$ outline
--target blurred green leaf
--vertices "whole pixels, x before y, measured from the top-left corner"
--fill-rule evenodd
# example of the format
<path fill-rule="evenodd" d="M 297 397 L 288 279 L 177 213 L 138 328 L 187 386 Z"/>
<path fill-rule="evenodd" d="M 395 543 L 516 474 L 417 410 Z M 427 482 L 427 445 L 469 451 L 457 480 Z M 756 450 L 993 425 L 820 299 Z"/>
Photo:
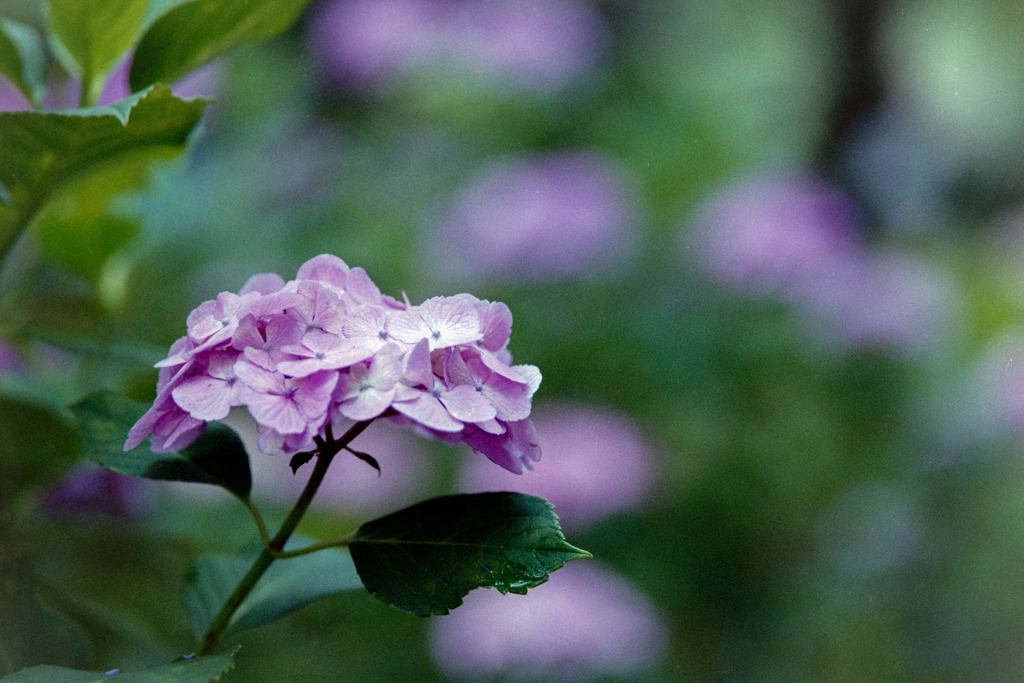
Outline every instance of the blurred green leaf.
<path fill-rule="evenodd" d="M 110 672 L 91 672 L 46 665 L 33 667 L 0 679 L 14 683 L 107 683 L 112 680 L 122 683 L 175 683 L 217 681 L 225 673 L 234 667 L 234 657 L 235 651 L 218 655 L 183 659 L 167 664 L 138 670 Z"/>
<path fill-rule="evenodd" d="M 45 65 L 45 54 L 42 42 L 35 30 L 28 26 L 8 19 L 0 19 L 0 72 L 10 80 L 26 97 L 33 106 L 39 106 L 44 89 Z"/>
<path fill-rule="evenodd" d="M 135 54 L 130 74 L 131 87 L 134 92 L 157 82 L 171 83 L 236 46 L 272 37 L 289 28 L 310 0 L 195 0 L 175 7 L 155 21 L 142 37 Z"/>
<path fill-rule="evenodd" d="M 132 45 L 142 26 L 148 0 L 49 0 L 48 27 L 74 61 L 88 93 L 87 103 L 95 103 L 103 86 L 104 78 L 117 61 Z"/>
<path fill-rule="evenodd" d="M 94 282 L 98 280 L 108 259 L 136 235 L 138 227 L 134 221 L 111 214 L 110 205 L 117 196 L 146 182 L 148 168 L 154 163 L 172 158 L 178 151 L 171 148 L 158 147 L 124 155 L 106 164 L 100 164 L 88 174 L 72 180 L 56 192 L 38 215 L 33 230 L 43 255 L 72 272 Z"/>
<path fill-rule="evenodd" d="M 0 567 L 0 602 L 3 606 L 4 618 L 0 620 L 0 674 L 9 673 L 21 668 L 46 661 L 75 666 L 86 663 L 91 654 L 88 635 L 81 625 L 40 601 L 31 586 L 18 575 L 21 568 Z M 44 679 L 51 681 L 64 680 L 59 678 Z M 23 680 L 11 676 L 10 680 Z"/>
<path fill-rule="evenodd" d="M 65 419 L 51 410 L 36 404 L 4 397 L 0 401 L 0 474 L 0 481 L 5 489 L 20 490 L 45 482 L 59 475 L 79 459 L 80 452 L 76 435 Z"/>
<path fill-rule="evenodd" d="M 549 574 L 573 559 L 590 557 L 589 553 L 566 543 L 550 503 L 541 498 L 517 493 L 502 492 L 446 496 L 426 501 L 365 524 L 358 529 L 350 546 L 353 560 L 367 590 L 388 604 L 421 616 L 445 614 L 462 603 L 462 598 L 475 587 L 493 587 L 504 593 L 511 592 L 520 594 L 547 581 Z"/>
<path fill-rule="evenodd" d="M 0 148 L 4 153 L 0 161 L 0 183 L 9 199 L 9 203 L 0 202 L 0 257 L 5 253 L 19 233 L 28 225 L 58 188 L 105 163 L 147 150 L 159 149 L 175 153 L 181 150 L 199 122 L 207 101 L 201 100 L 186 101 L 174 97 L 168 86 L 156 86 L 108 106 L 60 112 L 0 112 Z"/>
<path fill-rule="evenodd" d="M 145 443 L 128 452 L 121 449 L 131 427 L 148 408 L 148 404 L 129 400 L 107 389 L 89 395 L 70 407 L 79 422 L 83 456 L 121 474 L 158 480 L 179 481 L 219 485 L 243 500 L 248 498 L 252 482 L 248 456 L 240 439 L 234 431 L 219 423 L 211 423 L 197 440 L 179 453 L 151 453 Z"/>
<path fill-rule="evenodd" d="M 228 632 L 251 628 L 271 622 L 315 600 L 340 592 L 363 587 L 349 553 L 343 550 L 328 549 L 297 557 L 278 560 L 272 564 L 234 616 Z M 183 599 L 193 619 L 193 627 L 197 636 L 203 635 L 226 600 L 252 565 L 252 559 L 205 554 L 199 557 L 190 570 Z M 292 542 L 309 542 L 293 536 Z"/>

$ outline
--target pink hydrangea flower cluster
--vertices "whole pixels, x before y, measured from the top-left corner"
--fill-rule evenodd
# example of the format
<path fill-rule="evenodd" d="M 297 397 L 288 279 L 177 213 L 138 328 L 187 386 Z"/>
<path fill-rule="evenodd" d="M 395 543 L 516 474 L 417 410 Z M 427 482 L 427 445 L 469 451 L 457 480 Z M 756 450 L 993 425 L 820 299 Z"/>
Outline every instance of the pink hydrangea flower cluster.
<path fill-rule="evenodd" d="M 507 348 L 513 319 L 507 306 L 464 294 L 432 298 L 417 306 L 383 295 L 362 268 L 350 268 L 338 257 L 322 254 L 304 263 L 290 283 L 273 274 L 254 275 L 237 294 L 225 292 L 197 307 L 187 318 L 188 332 L 171 346 L 169 357 L 161 361 L 155 402 L 130 431 L 124 449 L 131 450 L 152 434 L 151 446 L 156 453 L 178 450 L 192 442 L 210 421 L 223 420 L 234 407 L 246 406 L 259 427 L 258 448 L 266 454 L 314 451 L 316 437 L 343 433 L 350 425 L 382 417 L 451 443 L 465 443 L 508 470 L 520 473 L 541 456 L 536 432 L 529 418 L 532 398 L 542 379 L 539 369 L 529 365 L 513 365 Z"/>

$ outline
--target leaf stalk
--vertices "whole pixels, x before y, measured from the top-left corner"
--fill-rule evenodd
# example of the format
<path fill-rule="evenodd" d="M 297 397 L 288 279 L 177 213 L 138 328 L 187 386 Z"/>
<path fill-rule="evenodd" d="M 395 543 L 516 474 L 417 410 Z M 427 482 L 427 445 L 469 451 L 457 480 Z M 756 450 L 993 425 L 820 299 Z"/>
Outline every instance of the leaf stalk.
<path fill-rule="evenodd" d="M 274 537 L 264 541 L 264 546 L 248 571 L 225 602 L 202 638 L 197 648 L 198 655 L 211 654 L 217 647 L 233 616 L 260 579 L 275 560 L 305 554 L 321 549 L 318 544 L 299 551 L 285 552 L 284 547 L 309 507 L 334 457 L 370 425 L 370 421 L 356 423 L 341 437 L 335 441 L 329 425 L 325 433 L 326 438 L 316 437 L 317 449 L 316 463 L 308 481 L 299 498 Z M 260 536 L 267 534 L 264 525 Z M 263 519 L 256 514 L 258 525 Z"/>

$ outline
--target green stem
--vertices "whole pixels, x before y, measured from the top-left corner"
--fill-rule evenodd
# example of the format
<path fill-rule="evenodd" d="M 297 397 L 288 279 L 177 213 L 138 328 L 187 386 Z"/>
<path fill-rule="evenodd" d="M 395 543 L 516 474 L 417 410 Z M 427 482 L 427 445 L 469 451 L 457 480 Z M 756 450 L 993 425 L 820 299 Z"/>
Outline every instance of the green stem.
<path fill-rule="evenodd" d="M 81 85 L 79 95 L 78 108 L 85 108 L 94 106 L 96 99 L 93 92 L 95 88 L 94 80 L 91 73 L 83 69 L 81 76 Z"/>
<path fill-rule="evenodd" d="M 271 540 L 269 534 L 266 524 L 259 510 L 248 496 L 240 499 L 251 514 L 257 526 L 261 541 L 261 545 L 265 548 L 268 547 Z"/>
<path fill-rule="evenodd" d="M 342 538 L 314 543 L 300 549 L 289 551 L 272 552 L 273 556 L 278 559 L 285 559 L 297 557 L 322 550 L 331 548 L 349 546 L 354 539 L 353 534 Z"/>
<path fill-rule="evenodd" d="M 230 623 L 231 618 L 270 566 L 275 561 L 310 505 L 334 456 L 361 433 L 371 422 L 356 423 L 339 439 L 335 442 L 328 426 L 327 440 L 317 438 L 318 452 L 316 464 L 302 493 L 275 536 L 265 545 L 249 570 L 223 605 L 198 645 L 198 654 L 205 655 L 213 652 Z"/>

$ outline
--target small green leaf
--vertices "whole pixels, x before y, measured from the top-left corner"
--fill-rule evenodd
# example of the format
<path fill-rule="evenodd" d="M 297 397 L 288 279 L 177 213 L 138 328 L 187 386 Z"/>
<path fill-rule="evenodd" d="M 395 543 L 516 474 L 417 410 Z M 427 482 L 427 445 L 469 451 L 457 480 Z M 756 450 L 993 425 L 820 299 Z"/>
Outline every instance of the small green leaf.
<path fill-rule="evenodd" d="M 305 452 L 299 452 L 292 456 L 289 465 L 293 472 L 293 475 L 297 474 L 298 470 L 299 469 L 313 458 L 315 451 L 307 451 Z"/>
<path fill-rule="evenodd" d="M 494 587 L 503 593 L 510 592 L 523 594 L 546 581 L 550 572 L 562 567 L 566 561 L 591 556 L 566 542 L 550 503 L 541 498 L 523 494 L 506 492 L 456 495 L 432 499 L 363 525 L 357 531 L 349 547 L 357 570 L 367 590 L 388 604 L 422 616 L 445 614 L 462 603 L 462 598 L 475 587 Z"/>
<path fill-rule="evenodd" d="M 131 88 L 135 91 L 158 82 L 171 83 L 236 46 L 273 37 L 288 28 L 298 17 L 310 0 L 194 0 L 174 7 L 154 22 L 142 37 L 136 50 L 130 74 Z"/>
<path fill-rule="evenodd" d="M 207 100 L 182 100 L 173 96 L 168 86 L 155 86 L 109 106 L 58 112 L 0 112 L 0 189 L 6 190 L 7 204 L 0 198 L 0 258 L 56 191 L 69 181 L 126 155 L 134 156 L 146 149 L 162 148 L 172 152 L 180 151 L 199 122 Z"/>
<path fill-rule="evenodd" d="M 348 448 L 346 448 L 350 453 L 375 469 L 380 477 L 382 473 L 381 467 L 378 462 L 374 457 L 367 453 L 358 451 Z"/>
<path fill-rule="evenodd" d="M 39 106 L 44 90 L 45 66 L 45 54 L 42 42 L 35 30 L 28 26 L 8 19 L 0 19 L 0 72 L 10 80 L 26 97 L 33 106 Z"/>
<path fill-rule="evenodd" d="M 91 672 L 46 665 L 32 667 L 0 679 L 5 682 L 14 683 L 109 683 L 113 681 L 117 683 L 194 683 L 220 680 L 222 675 L 233 668 L 236 649 L 229 653 L 199 657 L 190 655 L 168 664 L 154 666 L 141 669 L 120 671 L 116 669 L 105 672 Z"/>
<path fill-rule="evenodd" d="M 148 0 L 49 0 L 48 28 L 74 62 L 88 95 L 87 102 L 94 103 L 99 96 L 106 75 L 133 44 L 143 24 Z"/>
<path fill-rule="evenodd" d="M 248 498 L 252 482 L 248 456 L 240 439 L 234 431 L 219 423 L 208 424 L 204 433 L 196 441 L 179 453 L 151 453 L 145 443 L 125 453 L 122 446 L 131 427 L 148 408 L 147 404 L 129 400 L 109 390 L 92 393 L 69 408 L 78 420 L 84 457 L 121 474 L 152 479 L 212 484 L 220 486 L 242 499 Z"/>
<path fill-rule="evenodd" d="M 340 592 L 363 587 L 349 553 L 343 550 L 327 549 L 297 557 L 276 560 L 263 576 L 235 614 L 229 627 L 229 632 L 251 628 L 271 622 L 315 600 Z M 199 638 L 206 632 L 220 608 L 251 566 L 254 558 L 247 559 L 204 554 L 198 558 L 190 570 L 183 599 L 192 618 L 195 633 Z M 311 541 L 294 537 L 292 542 L 307 543 Z"/>

